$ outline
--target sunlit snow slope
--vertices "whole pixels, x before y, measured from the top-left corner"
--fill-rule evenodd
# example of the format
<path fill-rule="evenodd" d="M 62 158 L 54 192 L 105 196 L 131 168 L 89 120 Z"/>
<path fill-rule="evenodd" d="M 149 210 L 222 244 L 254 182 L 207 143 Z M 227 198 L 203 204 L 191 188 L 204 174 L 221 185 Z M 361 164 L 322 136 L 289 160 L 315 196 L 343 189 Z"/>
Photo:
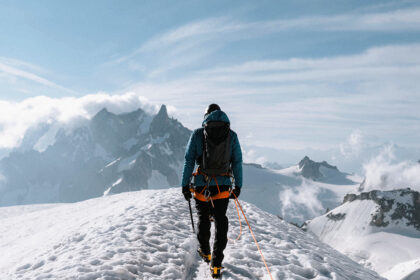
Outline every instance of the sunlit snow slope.
<path fill-rule="evenodd" d="M 0 279 L 205 279 L 209 278 L 208 266 L 200 261 L 196 251 L 196 241 L 191 229 L 187 204 L 177 188 L 165 190 L 146 190 L 103 197 L 71 204 L 34 205 L 0 208 Z M 243 207 L 259 241 L 269 266 L 275 279 L 380 279 L 377 274 L 363 267 L 319 241 L 316 237 L 282 221 L 275 216 L 267 213 L 250 204 L 243 202 Z M 235 243 L 231 242 L 227 246 L 224 265 L 226 269 L 223 279 L 267 279 L 266 271 L 248 230 L 244 228 L 243 237 Z M 228 211 L 230 222 L 229 237 L 234 238 L 239 232 L 239 222 L 232 202 Z"/>
<path fill-rule="evenodd" d="M 326 214 L 310 221 L 307 228 L 316 234 L 323 241 L 362 264 L 376 271 L 385 277 L 392 280 L 406 279 L 420 279 L 420 251 L 419 206 L 418 193 L 407 189 L 387 191 L 388 192 L 375 191 L 346 196 L 345 203 Z M 411 274 L 418 276 L 411 278 Z"/>

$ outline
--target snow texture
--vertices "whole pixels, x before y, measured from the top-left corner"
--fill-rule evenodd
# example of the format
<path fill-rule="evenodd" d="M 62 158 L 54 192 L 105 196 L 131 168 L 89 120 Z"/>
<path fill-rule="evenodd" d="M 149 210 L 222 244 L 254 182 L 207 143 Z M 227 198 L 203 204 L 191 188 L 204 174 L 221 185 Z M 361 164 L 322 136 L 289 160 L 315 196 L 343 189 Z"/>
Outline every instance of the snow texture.
<path fill-rule="evenodd" d="M 210 279 L 208 265 L 200 261 L 196 252 L 197 246 L 196 239 L 191 230 L 188 207 L 178 188 L 163 190 L 145 190 L 108 196 L 70 204 L 31 205 L 7 207 L 1 208 L 0 217 L 0 251 L 0 279 L 187 279 Z M 242 202 L 244 210 L 258 240 L 274 279 L 381 279 L 376 273 L 368 270 L 319 241 L 314 235 L 305 232 L 250 204 Z M 229 242 L 226 250 L 224 279 L 269 279 L 264 265 L 248 231 L 245 227 L 241 239 L 235 242 Z M 234 204 L 230 203 L 228 214 L 230 222 L 229 238 L 235 238 L 239 232 L 239 224 Z"/>
<path fill-rule="evenodd" d="M 394 219 L 392 217 L 395 209 L 392 207 L 389 212 L 385 212 L 380 224 L 376 227 L 373 219 L 379 215 L 380 206 L 376 201 L 369 199 L 356 200 L 347 202 L 322 216 L 316 218 L 309 222 L 307 228 L 318 236 L 320 240 L 330 245 L 334 248 L 350 257 L 354 260 L 390 279 L 401 279 L 406 275 L 420 268 L 419 262 L 408 267 L 404 263 L 420 259 L 420 231 L 416 230 L 413 226 L 408 224 L 406 218 Z M 411 194 L 402 195 L 405 193 L 401 191 L 383 192 L 377 192 L 378 199 L 391 199 L 394 201 L 393 206 L 398 204 L 405 205 L 413 204 L 413 200 L 406 197 L 412 198 Z M 420 278 L 406 278 L 409 279 L 420 279 Z"/>
<path fill-rule="evenodd" d="M 420 259 L 417 259 L 402 263 L 401 263 L 395 266 L 390 270 L 387 272 L 383 274 L 383 276 L 390 280 L 398 280 L 402 279 L 407 280 L 416 280 L 420 279 Z M 417 278 L 413 277 L 417 275 Z"/>

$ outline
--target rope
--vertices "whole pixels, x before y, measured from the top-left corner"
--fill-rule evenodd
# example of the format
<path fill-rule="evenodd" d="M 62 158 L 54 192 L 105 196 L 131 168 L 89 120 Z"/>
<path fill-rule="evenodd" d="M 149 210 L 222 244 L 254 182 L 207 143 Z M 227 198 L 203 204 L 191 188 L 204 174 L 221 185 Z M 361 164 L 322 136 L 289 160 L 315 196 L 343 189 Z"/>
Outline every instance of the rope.
<path fill-rule="evenodd" d="M 250 230 L 251 234 L 258 249 L 264 263 L 269 275 L 271 280 L 273 280 L 273 278 L 266 262 L 262 252 L 256 239 L 249 223 L 241 206 L 236 195 L 232 192 L 240 208 L 246 222 Z"/>
<path fill-rule="evenodd" d="M 240 228 L 240 230 L 239 234 L 235 240 L 229 238 L 228 240 L 231 241 L 236 242 L 234 241 L 238 241 L 242 234 L 242 224 L 241 220 L 238 206 L 236 200 L 234 200 L 236 209 L 237 211 Z"/>

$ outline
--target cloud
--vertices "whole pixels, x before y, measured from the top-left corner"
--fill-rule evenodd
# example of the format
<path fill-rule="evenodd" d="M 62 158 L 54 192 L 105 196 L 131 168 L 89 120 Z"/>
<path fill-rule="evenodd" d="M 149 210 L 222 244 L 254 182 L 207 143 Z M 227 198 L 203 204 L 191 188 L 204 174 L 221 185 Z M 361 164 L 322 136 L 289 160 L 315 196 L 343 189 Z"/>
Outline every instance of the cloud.
<path fill-rule="evenodd" d="M 198 47 L 206 44 L 210 41 L 225 40 L 225 44 L 229 41 L 262 36 L 262 35 L 267 34 L 298 30 L 337 31 L 416 31 L 420 30 L 420 8 L 407 8 L 403 9 L 380 12 L 352 13 L 335 15 L 321 16 L 315 16 L 287 19 L 282 19 L 259 21 L 241 21 L 228 16 L 209 18 L 191 22 L 169 30 L 151 38 L 130 54 L 118 58 L 112 61 L 114 63 L 122 63 L 140 54 L 150 52 L 154 52 L 158 49 L 162 49 L 173 48 L 185 44 L 190 44 L 193 40 Z"/>
<path fill-rule="evenodd" d="M 284 32 L 311 31 L 335 32 L 340 31 L 379 31 L 383 32 L 416 31 L 420 31 L 420 8 L 409 8 L 382 12 L 358 12 L 335 15 L 321 16 L 311 16 L 296 18 L 253 21 L 239 19 L 229 16 L 208 18 L 187 23 L 163 32 L 150 38 L 130 53 L 116 58 L 103 65 L 112 67 L 116 64 L 124 64 L 130 69 L 141 72 L 147 78 L 155 78 L 163 76 L 168 72 L 195 65 L 210 58 L 214 53 L 233 42 L 259 38 L 272 34 Z M 151 61 L 150 57 L 155 57 Z"/>
<path fill-rule="evenodd" d="M 170 52 L 172 56 L 184 53 L 188 53 L 191 49 L 195 49 L 209 41 L 213 41 L 217 38 L 221 38 L 225 34 L 243 30 L 244 27 L 242 23 L 234 23 L 229 17 L 220 17 L 216 18 L 210 18 L 189 23 L 162 33 L 151 38 L 130 54 L 118 58 L 108 63 L 123 63 L 141 54 L 152 52 L 163 49 Z"/>
<path fill-rule="evenodd" d="M 40 123 L 55 121 L 66 123 L 79 118 L 90 118 L 103 108 L 105 108 L 114 113 L 119 113 L 131 111 L 141 108 L 151 113 L 157 112 L 158 106 L 151 103 L 145 98 L 140 95 L 133 92 L 120 95 L 113 95 L 102 93 L 88 95 L 78 98 L 73 97 L 57 98 L 52 98 L 44 96 L 40 96 L 26 99 L 20 102 L 16 102 L 0 101 L 0 110 L 2 113 L 0 116 L 0 148 L 12 148 L 19 145 L 27 129 Z M 173 112 L 173 107 L 169 107 L 170 111 Z"/>
<path fill-rule="evenodd" d="M 378 190 L 390 190 L 402 188 L 410 188 L 420 192 L 420 163 L 407 161 L 394 162 L 395 156 L 392 146 L 387 146 L 375 157 L 373 158 L 363 166 L 365 175 L 365 181 L 363 185 L 363 191 Z"/>
<path fill-rule="evenodd" d="M 151 102 L 169 104 L 182 109 L 177 112 L 177 118 L 190 128 L 199 127 L 202 116 L 202 112 L 207 105 L 213 102 L 219 103 L 227 112 L 232 121 L 232 127 L 242 136 L 253 134 L 252 138 L 241 137 L 241 141 L 249 145 L 268 146 L 283 149 L 296 149 L 308 147 L 327 149 L 333 144 L 336 148 L 349 131 L 364 131 L 363 138 L 349 139 L 352 141 L 375 138 L 410 145 L 417 145 L 417 140 L 406 135 L 408 131 L 413 135 L 420 133 L 418 123 L 420 119 L 418 94 L 420 85 L 417 81 L 420 74 L 420 44 L 408 44 L 374 47 L 356 54 L 323 58 L 295 58 L 283 60 L 267 60 L 246 62 L 241 64 L 203 70 L 171 80 L 141 82 L 128 89 L 147 97 Z M 349 143 L 346 152 L 358 152 L 356 143 Z"/>
<path fill-rule="evenodd" d="M 325 209 L 320 200 L 319 195 L 322 190 L 318 187 L 305 180 L 303 180 L 301 185 L 293 188 L 287 188 L 279 193 L 279 198 L 281 202 L 281 208 L 282 217 L 288 220 L 304 220 L 305 217 L 314 217 L 318 216 L 323 213 Z"/>
<path fill-rule="evenodd" d="M 347 80 L 352 76 L 361 80 L 377 77 L 383 77 L 383 75 L 393 75 L 402 70 L 407 70 L 407 74 L 419 71 L 420 58 L 417 54 L 420 50 L 420 44 L 407 44 L 403 45 L 393 45 L 373 47 L 359 54 L 311 59 L 293 58 L 285 60 L 274 60 L 252 61 L 230 67 L 218 68 L 203 71 L 203 74 L 210 75 L 214 80 L 227 79 L 231 80 L 233 75 L 233 80 L 242 81 L 248 78 L 250 73 L 254 77 L 251 81 L 259 82 L 278 81 L 300 81 L 327 80 L 333 78 L 346 78 Z"/>
<path fill-rule="evenodd" d="M 266 23 L 270 26 L 287 28 L 290 29 L 305 29 L 323 31 L 385 31 L 389 32 L 404 31 L 418 31 L 420 28 L 420 8 L 405 8 L 407 9 L 402 9 L 380 12 L 358 13 L 351 13 L 329 16 L 300 18 L 287 21 L 275 21 Z"/>
<path fill-rule="evenodd" d="M 251 149 L 247 147 L 242 146 L 242 153 L 244 162 L 249 163 L 254 163 L 263 164 L 267 162 L 267 159 L 259 153 L 254 149 Z"/>
<path fill-rule="evenodd" d="M 346 157 L 356 156 L 357 157 L 360 153 L 363 147 L 363 137 L 362 133 L 359 129 L 355 129 L 349 136 L 347 142 L 339 144 L 341 154 Z"/>
<path fill-rule="evenodd" d="M 0 57 L 0 74 L 10 82 L 15 83 L 15 79 L 23 79 L 29 81 L 48 87 L 61 90 L 67 93 L 73 93 L 75 92 L 55 83 L 35 73 L 38 72 L 45 72 L 45 70 L 37 66 L 21 61 L 13 59 L 8 58 Z"/>

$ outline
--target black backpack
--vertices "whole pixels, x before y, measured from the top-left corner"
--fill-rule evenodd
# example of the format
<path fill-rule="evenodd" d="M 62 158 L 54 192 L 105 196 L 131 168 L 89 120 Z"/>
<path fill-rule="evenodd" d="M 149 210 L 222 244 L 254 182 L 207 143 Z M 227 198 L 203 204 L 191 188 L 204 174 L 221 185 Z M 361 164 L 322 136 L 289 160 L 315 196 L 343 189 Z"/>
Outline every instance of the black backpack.
<path fill-rule="evenodd" d="M 203 148 L 203 153 L 201 162 L 200 167 L 201 171 L 208 176 L 211 176 L 225 174 L 230 172 L 230 142 L 231 138 L 230 133 L 230 127 L 229 123 L 218 121 L 210 121 L 204 125 Z"/>

